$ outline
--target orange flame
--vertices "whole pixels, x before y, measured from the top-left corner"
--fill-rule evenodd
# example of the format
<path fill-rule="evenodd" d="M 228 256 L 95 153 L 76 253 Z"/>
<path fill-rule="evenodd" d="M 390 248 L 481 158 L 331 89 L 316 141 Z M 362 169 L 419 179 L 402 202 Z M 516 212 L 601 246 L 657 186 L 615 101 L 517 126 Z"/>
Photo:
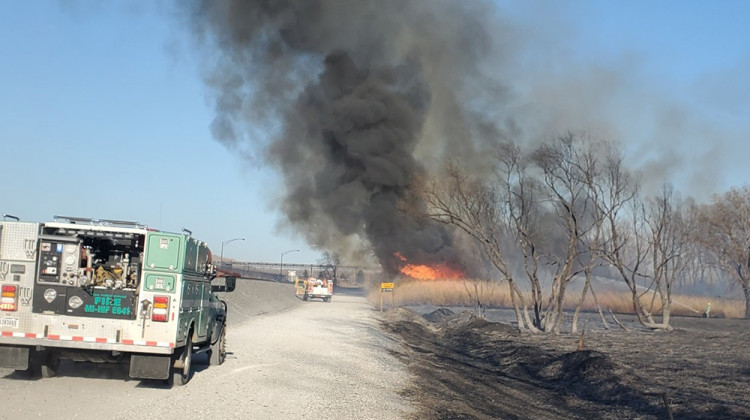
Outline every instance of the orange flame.
<path fill-rule="evenodd" d="M 433 266 L 423 265 L 407 264 L 399 269 L 404 274 L 413 278 L 424 280 L 445 279 L 459 279 L 464 277 L 464 273 L 462 271 L 448 267 L 445 263 Z M 408 261 L 399 252 L 395 252 L 394 256 L 404 262 Z"/>

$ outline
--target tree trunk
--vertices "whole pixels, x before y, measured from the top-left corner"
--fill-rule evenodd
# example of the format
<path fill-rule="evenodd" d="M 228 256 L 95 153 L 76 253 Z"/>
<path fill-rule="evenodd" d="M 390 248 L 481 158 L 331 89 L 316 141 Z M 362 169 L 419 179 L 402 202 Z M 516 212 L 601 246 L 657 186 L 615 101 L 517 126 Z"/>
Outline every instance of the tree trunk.
<path fill-rule="evenodd" d="M 590 273 L 586 272 L 586 278 L 585 283 L 582 291 L 580 299 L 577 304 L 574 313 L 572 320 L 572 324 L 571 331 L 573 334 L 577 333 L 577 326 L 579 315 L 581 311 L 583 304 L 589 288 L 590 282 Z"/>
<path fill-rule="evenodd" d="M 591 287 L 590 291 L 594 300 L 596 307 L 598 311 L 604 327 L 607 331 L 609 328 L 609 326 L 602 309 L 599 303 L 595 293 L 593 287 Z"/>
<path fill-rule="evenodd" d="M 665 330 L 672 331 L 673 329 L 670 324 L 671 306 L 671 297 L 668 296 L 665 300 L 663 304 L 662 313 L 663 313 L 662 324 Z"/>
<path fill-rule="evenodd" d="M 564 319 L 564 297 L 565 291 L 567 287 L 567 282 L 561 282 L 558 298 L 557 308 L 556 313 L 556 321 L 554 325 L 553 332 L 558 335 L 561 331 L 562 323 Z"/>
<path fill-rule="evenodd" d="M 512 279 L 508 279 L 509 287 L 509 291 L 510 295 L 517 321 L 519 331 L 524 332 L 526 331 L 524 319 L 519 307 L 518 303 L 516 299 L 516 289 L 514 283 Z"/>
<path fill-rule="evenodd" d="M 538 333 L 539 331 L 533 324 L 528 313 L 528 308 L 520 291 L 512 279 L 508 279 L 511 297 L 516 315 L 519 328 L 519 331 L 524 332 L 527 330 L 533 333 Z M 517 304 L 520 300 L 521 307 Z M 518 302 L 516 299 L 517 296 Z"/>
<path fill-rule="evenodd" d="M 557 309 L 556 307 L 559 290 L 559 277 L 556 276 L 553 280 L 550 295 L 544 317 L 543 317 L 542 321 L 542 325 L 541 329 L 546 332 L 552 331 L 556 322 Z"/>
<path fill-rule="evenodd" d="M 523 309 L 524 315 L 530 332 L 535 333 L 537 333 L 541 331 L 535 327 L 533 320 L 530 318 L 529 314 L 528 309 L 524 304 Z"/>

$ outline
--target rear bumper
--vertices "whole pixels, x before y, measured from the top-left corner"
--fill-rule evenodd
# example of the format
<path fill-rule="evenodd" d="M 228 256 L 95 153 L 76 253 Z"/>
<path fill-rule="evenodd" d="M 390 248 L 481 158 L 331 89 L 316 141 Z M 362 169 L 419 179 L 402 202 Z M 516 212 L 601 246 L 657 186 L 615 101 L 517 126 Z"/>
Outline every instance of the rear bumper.
<path fill-rule="evenodd" d="M 51 335 L 47 337 L 32 337 L 32 334 L 26 333 L 13 333 L 9 336 L 7 332 L 3 331 L 0 337 L 0 345 L 5 345 L 23 347 L 37 347 L 62 348 L 86 350 L 109 351 L 117 351 L 125 353 L 133 353 L 162 354 L 166 355 L 174 353 L 174 343 L 167 342 L 149 341 L 124 340 L 118 341 L 114 339 L 108 339 L 92 337 L 66 336 L 57 336 Z"/>

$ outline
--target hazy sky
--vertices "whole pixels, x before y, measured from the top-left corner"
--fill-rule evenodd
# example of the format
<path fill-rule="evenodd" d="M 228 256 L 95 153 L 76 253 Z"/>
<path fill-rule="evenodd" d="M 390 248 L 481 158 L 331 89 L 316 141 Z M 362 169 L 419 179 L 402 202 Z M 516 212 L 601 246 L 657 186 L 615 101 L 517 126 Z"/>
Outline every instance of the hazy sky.
<path fill-rule="evenodd" d="M 283 257 L 285 262 L 313 263 L 321 256 L 293 232 L 277 229 L 280 182 L 272 171 L 243 159 L 213 139 L 209 127 L 215 115 L 202 78 L 204 67 L 182 22 L 173 16 L 171 3 L 124 1 L 4 1 L 0 5 L 0 211 L 31 221 L 49 220 L 55 215 L 131 220 L 174 232 L 187 227 L 219 255 L 222 241 L 245 237 L 224 247 L 225 256 L 248 261 L 278 261 L 282 251 L 300 249 Z M 750 1 L 612 1 L 520 2 L 500 1 L 498 18 L 518 26 L 523 39 L 508 40 L 523 45 L 522 64 L 504 72 L 504 78 L 516 78 L 515 91 L 530 108 L 591 107 L 591 118 L 575 121 L 576 127 L 623 142 L 633 162 L 649 176 L 668 178 L 685 194 L 702 200 L 729 187 L 746 185 L 750 172 L 746 163 L 750 150 L 750 35 L 747 23 Z M 575 89 L 579 86 L 602 86 L 598 89 Z"/>

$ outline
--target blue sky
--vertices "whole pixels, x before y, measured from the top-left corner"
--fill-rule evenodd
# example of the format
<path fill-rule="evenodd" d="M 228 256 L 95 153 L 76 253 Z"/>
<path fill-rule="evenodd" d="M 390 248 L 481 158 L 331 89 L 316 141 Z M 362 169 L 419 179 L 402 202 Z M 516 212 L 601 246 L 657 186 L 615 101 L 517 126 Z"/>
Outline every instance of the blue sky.
<path fill-rule="evenodd" d="M 102 2 L 0 1 L 0 187 L 0 211 L 34 221 L 49 220 L 55 214 L 137 221 L 172 232 L 187 227 L 219 254 L 222 241 L 245 237 L 224 247 L 224 256 L 251 261 L 278 261 L 282 251 L 300 249 L 283 257 L 285 262 L 314 263 L 321 255 L 292 232 L 276 229 L 279 215 L 274 208 L 280 183 L 271 171 L 243 160 L 211 138 L 209 127 L 214 115 L 201 74 L 201 66 L 183 29 L 162 3 L 126 1 Z M 642 157 L 646 168 L 651 155 L 668 154 L 676 147 L 681 150 L 681 165 L 692 165 L 692 171 L 669 173 L 685 185 L 702 184 L 702 188 L 686 192 L 702 198 L 730 187 L 746 185 L 750 171 L 745 163 L 750 153 L 750 31 L 745 19 L 750 15 L 750 1 L 625 1 L 499 2 L 505 19 L 530 28 L 528 60 L 553 73 L 597 75 L 592 69 L 614 69 L 628 75 L 606 116 L 618 135 L 643 135 L 645 139 L 661 134 L 652 112 L 633 112 L 634 104 L 642 103 L 647 110 L 657 102 L 661 117 L 687 120 L 681 125 L 689 140 L 683 145 L 660 145 L 647 141 L 633 145 L 628 151 Z M 709 158 L 715 160 L 702 171 L 695 167 Z"/>
<path fill-rule="evenodd" d="M 274 200 L 262 187 L 275 182 L 271 173 L 249 166 L 211 138 L 208 127 L 213 117 L 194 57 L 180 45 L 177 25 L 160 9 L 131 2 L 74 3 L 72 7 L 56 2 L 18 2 L 0 3 L 0 136 L 4 158 L 0 168 L 0 211 L 31 221 L 50 220 L 53 215 L 63 215 L 138 221 L 163 230 L 178 231 L 185 227 L 207 242 L 217 256 L 221 251 L 221 242 L 240 237 L 247 239 L 225 245 L 224 256 L 245 260 L 278 261 L 283 250 L 300 249 L 285 256 L 285 262 L 316 262 L 320 255 L 295 236 L 275 231 L 276 215 L 268 204 Z"/>
<path fill-rule="evenodd" d="M 559 110 L 567 107 L 584 109 L 569 114 L 565 122 L 590 131 L 595 135 L 624 143 L 629 164 L 643 171 L 646 181 L 653 190 L 662 182 L 672 182 L 683 194 L 704 201 L 730 187 L 746 185 L 750 176 L 746 161 L 750 151 L 750 31 L 745 18 L 750 15 L 750 1 L 578 1 L 572 0 L 563 2 L 537 1 L 501 1 L 504 18 L 528 29 L 527 50 L 523 58 L 528 60 L 517 80 L 529 80 L 536 85 L 525 90 L 541 110 L 545 105 Z M 580 117 L 587 112 L 591 115 L 588 119 Z"/>

